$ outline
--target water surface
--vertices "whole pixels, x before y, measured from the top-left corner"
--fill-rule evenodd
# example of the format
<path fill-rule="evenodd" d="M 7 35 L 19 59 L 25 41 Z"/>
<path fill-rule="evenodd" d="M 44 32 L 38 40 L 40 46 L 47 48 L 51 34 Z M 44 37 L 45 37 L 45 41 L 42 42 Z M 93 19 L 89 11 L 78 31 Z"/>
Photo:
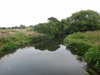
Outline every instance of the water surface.
<path fill-rule="evenodd" d="M 85 75 L 84 70 L 85 65 L 86 67 L 86 63 L 83 61 L 78 60 L 75 55 L 76 54 L 72 54 L 72 52 L 63 45 L 62 46 L 61 41 L 57 40 L 52 40 L 54 41 L 51 41 L 41 44 L 37 46 L 31 47 L 33 46 L 29 46 L 24 48 L 20 48 L 16 50 L 16 51 L 11 54 L 7 54 L 2 57 L 1 56 L 0 63 L 0 75 Z"/>

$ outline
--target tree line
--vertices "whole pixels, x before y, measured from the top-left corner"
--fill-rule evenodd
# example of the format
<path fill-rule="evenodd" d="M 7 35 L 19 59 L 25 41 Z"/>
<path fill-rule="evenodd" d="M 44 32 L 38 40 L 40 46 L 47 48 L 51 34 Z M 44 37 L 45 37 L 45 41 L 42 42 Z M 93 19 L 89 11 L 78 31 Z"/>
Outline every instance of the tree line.
<path fill-rule="evenodd" d="M 16 26 L 10 27 L 0 27 L 0 29 L 7 29 L 5 28 L 10 29 L 22 29 L 26 28 L 26 26 L 21 24 L 20 26 Z"/>
<path fill-rule="evenodd" d="M 81 10 L 81 11 L 74 13 L 69 17 L 65 19 L 62 19 L 60 22 L 57 18 L 53 17 L 48 18 L 48 22 L 46 23 L 40 23 L 34 26 L 34 31 L 36 31 L 40 33 L 49 34 L 55 36 L 55 37 L 58 36 L 69 34 L 71 34 L 75 32 L 81 32 L 90 31 L 99 30 L 100 28 L 100 13 L 97 12 L 92 10 Z"/>

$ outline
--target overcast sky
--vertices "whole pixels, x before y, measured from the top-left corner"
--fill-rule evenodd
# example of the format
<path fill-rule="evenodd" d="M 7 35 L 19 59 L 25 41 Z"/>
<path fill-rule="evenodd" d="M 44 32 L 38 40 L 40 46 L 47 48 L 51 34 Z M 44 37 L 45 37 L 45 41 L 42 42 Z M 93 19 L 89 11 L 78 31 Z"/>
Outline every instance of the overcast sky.
<path fill-rule="evenodd" d="M 18 25 L 23 24 L 27 26 L 32 25 L 37 25 L 35 24 L 46 22 L 49 17 L 55 17 L 60 20 L 64 18 L 66 18 L 70 16 L 72 15 L 70 14 L 77 12 L 75 11 L 85 10 L 89 9 L 94 10 L 100 13 L 100 0 L 0 0 L 0 27 L 5 27 L 20 26 Z"/>

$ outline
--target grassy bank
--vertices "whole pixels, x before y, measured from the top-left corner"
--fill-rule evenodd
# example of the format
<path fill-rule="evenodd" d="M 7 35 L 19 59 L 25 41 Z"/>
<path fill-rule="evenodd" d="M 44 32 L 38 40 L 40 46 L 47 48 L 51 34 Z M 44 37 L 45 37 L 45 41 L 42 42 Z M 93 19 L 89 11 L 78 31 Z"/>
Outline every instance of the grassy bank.
<path fill-rule="evenodd" d="M 100 72 L 100 31 L 96 31 L 90 32 L 92 31 L 88 31 L 83 33 L 82 32 L 78 32 L 70 35 L 65 38 L 64 41 L 66 45 L 75 49 L 76 51 L 77 49 L 78 54 L 82 56 L 83 56 L 84 60 L 87 61 L 88 65 L 90 66 L 98 72 Z"/>
<path fill-rule="evenodd" d="M 40 34 L 39 33 L 31 31 L 29 30 L 31 29 L 27 28 L 25 29 L 0 29 L 0 51 L 5 50 L 10 50 L 16 48 L 17 48 L 22 45 L 29 44 L 35 42 L 44 40 L 49 39 L 53 38 L 51 37 L 53 36 Z"/>

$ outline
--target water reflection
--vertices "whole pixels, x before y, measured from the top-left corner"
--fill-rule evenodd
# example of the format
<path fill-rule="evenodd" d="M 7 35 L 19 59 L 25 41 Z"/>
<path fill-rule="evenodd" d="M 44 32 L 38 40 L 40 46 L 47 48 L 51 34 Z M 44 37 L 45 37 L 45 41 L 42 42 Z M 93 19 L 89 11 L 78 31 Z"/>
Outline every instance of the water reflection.
<path fill-rule="evenodd" d="M 12 50 L 5 50 L 0 53 L 0 59 L 6 55 L 10 56 L 8 55 L 11 54 L 15 53 L 17 49 L 22 49 L 26 47 L 31 47 L 29 46 L 36 48 L 34 49 L 38 49 L 42 51 L 47 50 L 52 51 L 56 51 L 59 47 L 60 49 L 60 44 L 64 43 L 63 42 L 63 38 L 57 38 L 59 39 L 55 39 L 48 41 L 44 42 L 46 41 L 42 42 L 44 41 L 41 42 L 32 44 L 28 46 L 27 45 L 21 46 L 19 48 Z"/>
<path fill-rule="evenodd" d="M 78 61 L 71 53 L 68 49 L 66 51 L 66 46 L 62 45 L 60 45 L 60 48 L 59 48 L 55 51 L 52 52 L 47 50 L 42 51 L 38 49 L 36 49 L 33 47 L 28 47 L 28 48 L 26 47 L 22 49 L 18 49 L 15 53 L 9 55 L 9 57 L 7 57 L 7 56 L 1 59 L 2 63 L 0 65 L 0 75 L 85 75 L 83 71 L 83 69 L 84 65 L 85 67 L 84 62 L 82 62 Z"/>
<path fill-rule="evenodd" d="M 24 46 L 20 46 L 19 48 L 11 50 L 5 50 L 1 52 L 0 53 L 0 59 L 6 55 L 9 56 L 9 54 L 12 54 L 16 52 L 16 50 L 20 48 L 21 49 L 25 48 L 26 46 L 25 44 Z"/>
<path fill-rule="evenodd" d="M 0 61 L 0 75 L 85 75 L 84 71 L 82 70 L 84 70 L 84 66 L 87 66 L 84 64 L 85 62 L 77 60 L 77 58 L 73 55 L 75 54 L 71 49 L 71 51 L 66 48 L 66 46 L 62 45 L 63 40 L 61 37 L 60 39 L 56 39 L 48 42 L 40 43 L 39 44 L 27 47 L 18 49 L 17 50 L 13 50 L 9 52 L 4 53 L 7 54 L 6 56 L 1 58 Z"/>
<path fill-rule="evenodd" d="M 42 51 L 47 50 L 52 51 L 56 51 L 59 47 L 60 49 L 60 44 L 62 44 L 63 40 L 62 38 L 58 38 L 60 39 L 55 39 L 48 42 L 46 42 L 42 44 L 35 46 L 35 49 L 38 49 Z"/>

